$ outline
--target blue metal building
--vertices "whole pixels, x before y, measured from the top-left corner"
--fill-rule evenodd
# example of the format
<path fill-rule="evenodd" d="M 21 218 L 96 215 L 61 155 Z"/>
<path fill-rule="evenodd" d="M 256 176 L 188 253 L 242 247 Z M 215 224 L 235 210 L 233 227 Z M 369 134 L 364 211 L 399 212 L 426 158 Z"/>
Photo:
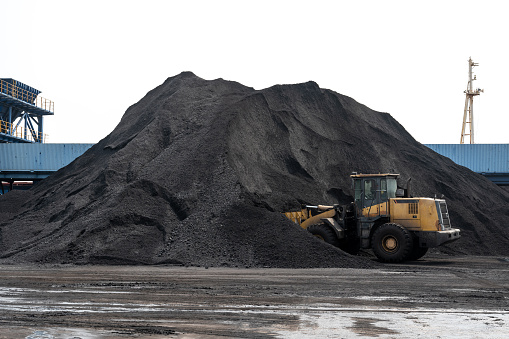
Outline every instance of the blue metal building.
<path fill-rule="evenodd" d="M 53 144 L 31 143 L 0 143 L 0 181 L 2 182 L 0 194 L 13 189 L 14 182 L 29 182 L 41 180 L 63 167 L 67 165 L 87 151 L 87 150 L 95 144 Z M 22 184 L 23 187 L 32 185 Z M 4 186 L 3 182 L 7 183 Z"/>
<path fill-rule="evenodd" d="M 509 144 L 427 144 L 425 145 L 438 153 L 449 158 L 456 163 L 466 167 L 473 171 L 483 175 L 498 185 L 509 185 Z"/>

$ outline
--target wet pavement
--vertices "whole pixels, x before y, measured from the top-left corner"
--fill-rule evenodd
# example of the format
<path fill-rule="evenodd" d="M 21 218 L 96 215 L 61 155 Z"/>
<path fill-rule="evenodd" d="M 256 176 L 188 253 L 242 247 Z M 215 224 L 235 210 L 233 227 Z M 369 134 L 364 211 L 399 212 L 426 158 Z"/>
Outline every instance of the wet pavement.
<path fill-rule="evenodd" d="M 509 335 L 509 260 L 505 258 L 483 257 L 453 257 L 445 258 L 437 256 L 406 264 L 382 266 L 378 269 L 254 269 L 178 267 L 168 266 L 38 266 L 2 265 L 0 283 L 0 338 L 27 338 L 32 339 L 71 338 L 295 338 L 505 338 Z"/>

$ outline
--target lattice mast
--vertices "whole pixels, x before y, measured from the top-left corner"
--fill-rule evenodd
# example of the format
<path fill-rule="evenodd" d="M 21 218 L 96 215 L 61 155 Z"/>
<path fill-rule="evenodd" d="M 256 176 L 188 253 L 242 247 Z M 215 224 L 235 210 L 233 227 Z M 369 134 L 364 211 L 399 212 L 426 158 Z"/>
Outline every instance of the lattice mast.
<path fill-rule="evenodd" d="M 473 86 L 473 81 L 476 80 L 476 76 L 472 74 L 472 68 L 479 65 L 479 64 L 472 61 L 471 56 L 468 61 L 469 63 L 469 78 L 466 91 L 463 91 L 466 95 L 463 120 L 460 144 L 464 144 L 465 136 L 469 136 L 469 144 L 474 144 L 474 131 L 473 108 L 473 97 L 478 95 L 485 90 L 477 88 L 474 91 Z"/>

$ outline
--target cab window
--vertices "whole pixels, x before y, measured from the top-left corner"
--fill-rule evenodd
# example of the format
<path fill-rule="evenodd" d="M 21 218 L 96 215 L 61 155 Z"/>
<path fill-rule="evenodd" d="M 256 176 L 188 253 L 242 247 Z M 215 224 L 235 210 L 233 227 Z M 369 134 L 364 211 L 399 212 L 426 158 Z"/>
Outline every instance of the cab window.
<path fill-rule="evenodd" d="M 376 199 L 376 185 L 375 180 L 365 180 L 364 183 L 364 188 L 365 200 L 374 200 Z M 372 204 L 370 203 L 369 203 L 366 201 L 366 204 Z"/>
<path fill-rule="evenodd" d="M 357 179 L 355 180 L 354 181 L 354 186 L 355 198 L 355 202 L 359 207 L 362 199 L 362 193 L 361 180 Z"/>
<path fill-rule="evenodd" d="M 380 198 L 382 202 L 385 201 L 387 201 L 388 195 L 387 187 L 387 183 L 386 179 L 383 179 L 383 177 L 380 181 Z"/>
<path fill-rule="evenodd" d="M 388 180 L 387 181 L 387 186 L 388 198 L 395 198 L 396 196 L 397 187 L 397 183 L 396 179 L 390 179 Z"/>

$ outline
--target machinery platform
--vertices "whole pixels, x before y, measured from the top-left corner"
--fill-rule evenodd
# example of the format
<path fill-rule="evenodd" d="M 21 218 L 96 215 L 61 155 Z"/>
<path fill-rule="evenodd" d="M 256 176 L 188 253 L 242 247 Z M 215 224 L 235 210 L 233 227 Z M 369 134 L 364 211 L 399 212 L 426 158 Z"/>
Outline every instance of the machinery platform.
<path fill-rule="evenodd" d="M 54 104 L 52 101 L 39 96 L 40 91 L 36 89 L 11 78 L 4 78 L 0 80 L 0 143 L 12 142 L 17 143 L 41 143 L 44 141 L 43 124 L 43 116 L 54 115 Z"/>

